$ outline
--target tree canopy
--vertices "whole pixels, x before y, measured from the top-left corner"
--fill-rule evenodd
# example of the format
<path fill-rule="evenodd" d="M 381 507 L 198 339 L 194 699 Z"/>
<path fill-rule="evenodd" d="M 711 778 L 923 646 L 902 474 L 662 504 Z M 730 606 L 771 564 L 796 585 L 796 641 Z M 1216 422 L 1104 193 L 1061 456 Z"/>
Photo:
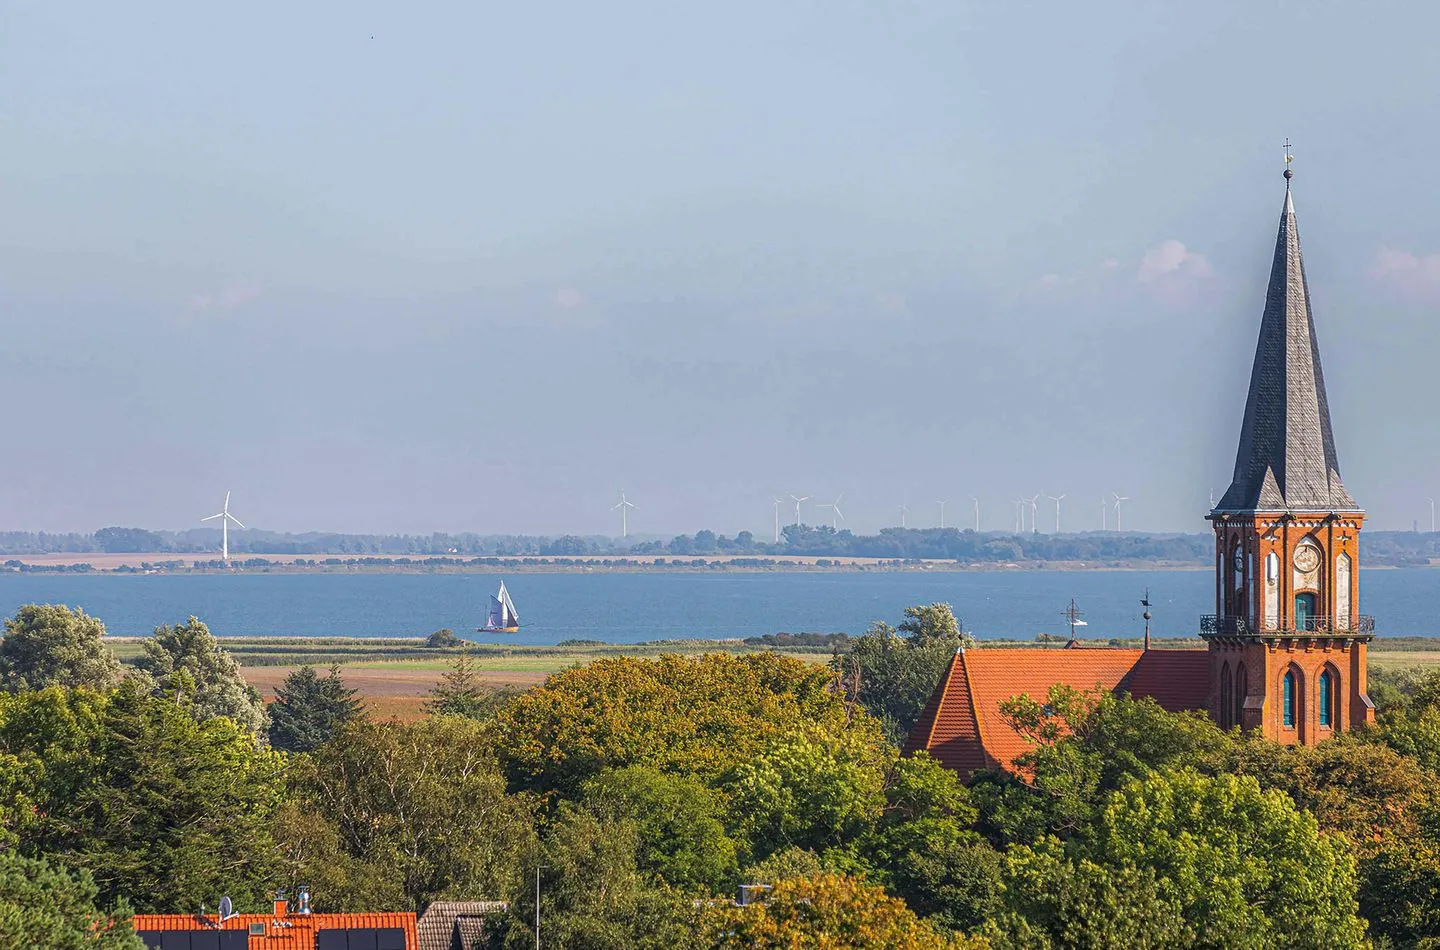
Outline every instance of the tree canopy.
<path fill-rule="evenodd" d="M 274 702 L 269 707 L 269 740 L 273 747 L 292 752 L 310 752 L 331 739 L 340 728 L 364 714 L 362 704 L 356 697 L 356 690 L 346 687 L 336 667 L 331 667 L 327 676 L 321 678 L 311 666 L 306 665 L 288 675 L 277 688 Z"/>
<path fill-rule="evenodd" d="M 711 779 L 754 756 L 771 739 L 803 727 L 833 737 L 854 730 L 875 732 L 875 724 L 867 717 L 853 717 L 840 697 L 833 693 L 826 670 L 790 657 L 767 653 L 738 656 L 711 654 L 698 657 L 667 655 L 656 659 L 606 658 L 553 675 L 545 683 L 510 702 L 498 715 L 499 743 L 514 782 L 520 787 L 573 793 L 584 780 L 608 768 L 645 764 L 669 772 Z"/>
<path fill-rule="evenodd" d="M 356 719 L 291 769 L 291 799 L 279 824 L 287 881 L 313 884 L 316 908 L 383 907 L 422 910 L 430 901 L 508 893 L 533 845 L 529 801 L 507 794 L 492 738 L 485 726 L 462 717 L 437 716 L 410 724 Z"/>
<path fill-rule="evenodd" d="M 203 720 L 218 716 L 229 717 L 255 734 L 264 734 L 267 724 L 265 705 L 258 692 L 244 679 L 235 660 L 220 644 L 203 622 L 192 616 L 184 623 L 157 627 L 152 636 L 143 642 L 143 654 L 136 663 L 138 668 L 153 678 L 157 690 L 164 693 L 186 692 L 189 707 L 197 719 Z"/>
<path fill-rule="evenodd" d="M 0 850 L 0 947 L 42 947 L 48 950 L 144 950 L 145 946 L 132 928 L 130 910 L 122 903 L 106 911 L 97 906 L 97 888 L 87 872 L 72 873 L 45 858 L 27 858 L 11 850 Z"/>
<path fill-rule="evenodd" d="M 118 684 L 122 674 L 119 663 L 102 641 L 106 629 L 99 619 L 63 605 L 28 604 L 20 607 L 15 616 L 5 620 L 5 634 L 0 640 L 0 684 L 7 690 L 37 690 L 52 686 L 106 689 Z"/>

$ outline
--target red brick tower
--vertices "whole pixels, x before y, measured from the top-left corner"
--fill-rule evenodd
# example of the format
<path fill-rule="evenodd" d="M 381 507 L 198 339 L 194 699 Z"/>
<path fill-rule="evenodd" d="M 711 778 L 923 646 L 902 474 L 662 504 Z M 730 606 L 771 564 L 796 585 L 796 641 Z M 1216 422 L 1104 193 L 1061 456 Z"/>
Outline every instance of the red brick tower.
<path fill-rule="evenodd" d="M 1232 484 L 1209 516 L 1216 535 L 1216 614 L 1202 618 L 1201 629 L 1210 649 L 1210 713 L 1222 726 L 1261 730 L 1268 739 L 1306 745 L 1374 720 L 1366 683 L 1366 646 L 1373 637 L 1373 620 L 1359 613 L 1359 535 L 1365 518 L 1340 479 L 1287 168 L 1286 194 L 1251 379 Z"/>

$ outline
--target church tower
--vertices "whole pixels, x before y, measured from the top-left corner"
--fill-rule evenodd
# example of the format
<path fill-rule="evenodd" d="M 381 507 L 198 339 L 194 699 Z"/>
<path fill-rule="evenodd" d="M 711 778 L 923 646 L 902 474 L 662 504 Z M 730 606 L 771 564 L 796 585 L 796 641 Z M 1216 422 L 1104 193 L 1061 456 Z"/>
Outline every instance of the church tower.
<path fill-rule="evenodd" d="M 1373 638 L 1373 619 L 1359 614 L 1359 535 L 1365 515 L 1342 484 L 1332 431 L 1287 167 L 1286 192 L 1231 486 L 1208 516 L 1216 535 L 1216 614 L 1202 618 L 1202 636 L 1209 644 L 1211 715 L 1224 727 L 1239 726 L 1280 742 L 1307 745 L 1374 720 L 1366 682 L 1367 643 Z"/>

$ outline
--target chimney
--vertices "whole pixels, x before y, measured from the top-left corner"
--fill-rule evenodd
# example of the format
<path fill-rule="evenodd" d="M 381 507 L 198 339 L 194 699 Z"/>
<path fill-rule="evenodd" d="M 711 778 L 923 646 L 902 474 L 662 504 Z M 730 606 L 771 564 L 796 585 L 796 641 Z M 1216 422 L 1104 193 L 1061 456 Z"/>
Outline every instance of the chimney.
<path fill-rule="evenodd" d="M 288 903 L 284 893 L 280 892 L 276 896 L 273 903 L 273 915 L 277 918 L 283 918 L 287 916 L 288 908 Z"/>

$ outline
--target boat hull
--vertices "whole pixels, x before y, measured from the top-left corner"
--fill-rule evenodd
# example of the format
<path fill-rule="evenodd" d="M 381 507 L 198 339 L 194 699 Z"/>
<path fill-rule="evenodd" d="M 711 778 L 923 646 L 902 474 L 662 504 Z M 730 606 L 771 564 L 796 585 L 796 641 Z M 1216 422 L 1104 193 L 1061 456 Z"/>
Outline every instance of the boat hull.
<path fill-rule="evenodd" d="M 493 627 L 487 626 L 478 628 L 478 632 L 493 633 L 504 633 L 509 634 L 514 633 L 518 633 L 520 628 L 518 626 L 504 627 Z"/>

